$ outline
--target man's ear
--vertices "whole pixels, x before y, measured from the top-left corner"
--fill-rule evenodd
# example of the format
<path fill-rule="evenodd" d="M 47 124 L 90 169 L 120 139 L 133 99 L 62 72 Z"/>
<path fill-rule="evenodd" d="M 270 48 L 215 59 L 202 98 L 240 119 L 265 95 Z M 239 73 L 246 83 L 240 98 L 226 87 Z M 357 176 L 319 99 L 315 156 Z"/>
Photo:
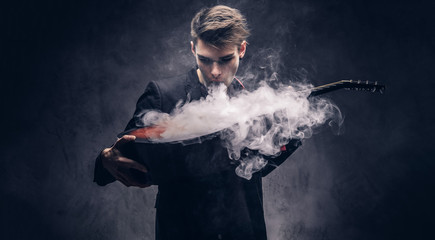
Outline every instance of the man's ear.
<path fill-rule="evenodd" d="M 191 50 L 194 55 L 196 56 L 195 47 L 194 43 L 192 42 L 194 41 L 190 41 L 191 46 Z"/>
<path fill-rule="evenodd" d="M 242 59 L 244 56 L 246 52 L 247 42 L 245 41 L 243 41 L 240 46 L 239 54 L 239 58 Z"/>

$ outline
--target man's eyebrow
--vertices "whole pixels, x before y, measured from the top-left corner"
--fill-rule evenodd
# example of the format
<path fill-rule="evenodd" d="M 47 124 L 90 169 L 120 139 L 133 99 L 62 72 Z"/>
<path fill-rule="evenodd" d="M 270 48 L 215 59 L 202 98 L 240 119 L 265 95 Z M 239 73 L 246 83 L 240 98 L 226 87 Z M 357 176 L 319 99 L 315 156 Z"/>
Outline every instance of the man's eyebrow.
<path fill-rule="evenodd" d="M 234 57 L 234 53 L 233 53 L 226 55 L 219 58 L 220 59 L 225 59 L 227 58 Z M 213 59 L 206 57 L 199 54 L 197 54 L 199 58 L 211 60 Z"/>
<path fill-rule="evenodd" d="M 230 57 L 234 57 L 234 53 L 232 53 L 230 54 L 219 58 L 221 59 L 230 58 Z"/>
<path fill-rule="evenodd" d="M 199 58 L 208 59 L 212 60 L 210 58 L 203 56 L 199 54 L 197 54 Z"/>

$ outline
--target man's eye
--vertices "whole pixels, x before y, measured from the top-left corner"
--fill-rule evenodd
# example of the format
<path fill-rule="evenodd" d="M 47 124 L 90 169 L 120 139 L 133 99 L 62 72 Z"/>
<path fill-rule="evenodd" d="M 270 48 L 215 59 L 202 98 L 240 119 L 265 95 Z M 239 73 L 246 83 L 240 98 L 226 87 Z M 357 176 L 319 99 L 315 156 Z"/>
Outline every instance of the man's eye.
<path fill-rule="evenodd" d="M 199 58 L 200 61 L 205 64 L 210 64 L 213 62 L 209 59 L 203 58 Z"/>
<path fill-rule="evenodd" d="M 220 60 L 220 62 L 225 63 L 230 61 L 234 58 L 232 57 L 228 58 L 225 58 Z"/>
<path fill-rule="evenodd" d="M 219 64 L 226 64 L 230 62 L 230 61 L 234 59 L 232 58 L 226 58 L 219 60 Z"/>

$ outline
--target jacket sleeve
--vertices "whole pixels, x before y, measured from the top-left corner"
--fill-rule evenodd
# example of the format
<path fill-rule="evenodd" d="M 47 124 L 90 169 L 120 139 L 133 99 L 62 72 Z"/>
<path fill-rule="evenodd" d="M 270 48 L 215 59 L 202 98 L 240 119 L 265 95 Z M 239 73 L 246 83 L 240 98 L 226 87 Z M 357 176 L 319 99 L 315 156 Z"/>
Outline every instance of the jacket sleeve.
<path fill-rule="evenodd" d="M 134 114 L 132 118 L 128 123 L 125 130 L 133 129 L 134 128 L 143 127 L 140 120 L 143 115 L 149 111 L 161 111 L 162 107 L 162 104 L 160 88 L 159 89 L 158 85 L 153 81 L 148 84 L 148 85 L 144 92 L 138 100 Z"/>
<path fill-rule="evenodd" d="M 132 118 L 128 123 L 125 129 L 126 130 L 138 127 L 140 127 L 140 117 L 146 112 L 151 110 L 155 110 L 159 111 L 161 108 L 161 100 L 159 88 L 155 82 L 150 82 L 146 88 L 145 91 L 138 100 L 136 105 L 136 109 Z M 94 182 L 101 186 L 104 186 L 117 180 L 103 167 L 101 159 L 101 151 L 95 160 L 94 177 Z"/>
<path fill-rule="evenodd" d="M 101 151 L 100 153 L 95 160 L 94 177 L 94 182 L 95 182 L 100 186 L 104 186 L 115 181 L 116 179 L 103 167 L 101 159 Z"/>
<path fill-rule="evenodd" d="M 282 150 L 280 155 L 274 158 L 273 157 L 265 156 L 264 157 L 268 162 L 267 164 L 261 171 L 263 177 L 267 176 L 268 174 L 274 170 L 284 162 L 289 156 L 295 152 L 298 147 L 302 145 L 301 140 L 296 139 L 292 139 L 289 143 L 282 147 Z"/>

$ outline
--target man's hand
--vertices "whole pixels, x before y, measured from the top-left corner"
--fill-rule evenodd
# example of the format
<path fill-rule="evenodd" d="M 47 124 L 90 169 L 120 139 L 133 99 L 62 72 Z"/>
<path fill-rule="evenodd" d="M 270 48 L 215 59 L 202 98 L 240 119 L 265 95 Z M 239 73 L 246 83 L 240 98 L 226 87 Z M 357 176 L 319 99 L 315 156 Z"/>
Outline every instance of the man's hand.
<path fill-rule="evenodd" d="M 107 148 L 102 151 L 101 156 L 102 164 L 107 171 L 115 178 L 126 186 L 135 186 L 143 188 L 150 186 L 150 184 L 144 180 L 146 179 L 145 175 L 148 171 L 145 166 L 133 160 L 126 157 L 122 154 L 121 150 L 125 145 L 130 143 L 135 140 L 136 137 L 132 135 L 124 135 L 122 138 L 118 139 L 114 145 L 111 148 Z M 137 173 L 133 175 L 134 171 L 139 171 L 139 178 Z"/>

